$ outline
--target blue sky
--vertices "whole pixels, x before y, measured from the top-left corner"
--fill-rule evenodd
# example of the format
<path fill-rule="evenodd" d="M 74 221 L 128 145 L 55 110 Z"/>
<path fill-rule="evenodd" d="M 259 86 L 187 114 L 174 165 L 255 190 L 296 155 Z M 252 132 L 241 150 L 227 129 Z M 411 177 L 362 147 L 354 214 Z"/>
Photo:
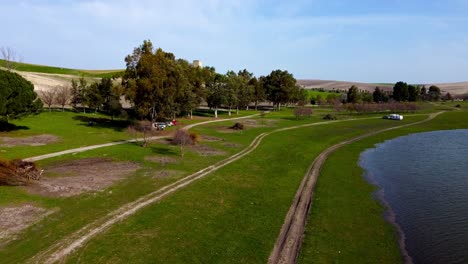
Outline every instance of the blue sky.
<path fill-rule="evenodd" d="M 247 68 L 258 76 L 267 74 L 275 69 L 285 69 L 293 73 L 296 78 L 325 79 L 373 82 L 395 82 L 401 80 L 413 83 L 468 81 L 468 0 L 373 0 L 298 0 L 294 1 L 264 0 L 164 0 L 75 0 L 0 0 L 2 32 L 0 36 L 0 45 L 14 48 L 26 62 L 75 68 L 96 69 L 125 68 L 124 57 L 146 39 L 150 39 L 155 46 L 174 53 L 178 57 L 189 60 L 200 59 L 206 65 L 213 66 L 220 72 Z"/>

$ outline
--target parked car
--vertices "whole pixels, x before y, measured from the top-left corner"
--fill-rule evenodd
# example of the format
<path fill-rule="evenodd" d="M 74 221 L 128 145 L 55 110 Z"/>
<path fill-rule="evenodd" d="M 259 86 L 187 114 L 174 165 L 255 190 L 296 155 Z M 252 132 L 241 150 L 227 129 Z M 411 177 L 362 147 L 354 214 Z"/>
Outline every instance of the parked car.
<path fill-rule="evenodd" d="M 157 122 L 153 123 L 153 128 L 157 129 L 158 130 L 164 130 L 167 126 L 165 122 Z"/>
<path fill-rule="evenodd" d="M 383 119 L 398 120 L 403 120 L 403 115 L 395 114 L 389 114 L 391 115 L 387 115 L 383 117 Z"/>

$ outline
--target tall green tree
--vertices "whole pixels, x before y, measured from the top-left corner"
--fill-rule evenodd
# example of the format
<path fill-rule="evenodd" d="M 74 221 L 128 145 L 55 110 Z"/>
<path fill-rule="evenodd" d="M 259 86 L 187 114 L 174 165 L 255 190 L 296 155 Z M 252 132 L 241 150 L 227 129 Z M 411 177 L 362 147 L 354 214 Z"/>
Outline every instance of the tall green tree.
<path fill-rule="evenodd" d="M 409 94 L 408 87 L 407 83 L 403 82 L 400 81 L 395 84 L 393 88 L 393 99 L 396 101 L 408 101 L 409 99 Z"/>
<path fill-rule="evenodd" d="M 427 88 L 423 85 L 421 88 L 421 99 L 425 101 L 428 100 Z"/>
<path fill-rule="evenodd" d="M 7 122 L 9 120 L 40 111 L 43 105 L 42 102 L 34 91 L 34 87 L 32 83 L 28 81 L 16 73 L 8 71 L 0 70 L 0 121 Z"/>
<path fill-rule="evenodd" d="M 215 118 L 219 117 L 218 116 L 218 109 L 223 105 L 227 103 L 227 98 L 226 94 L 227 88 L 227 78 L 225 75 L 219 74 L 215 74 L 215 76 L 206 83 L 208 93 L 207 98 L 207 102 L 209 107 L 214 109 L 215 113 Z"/>
<path fill-rule="evenodd" d="M 296 80 L 291 73 L 288 72 L 288 71 L 276 70 L 270 73 L 269 75 L 265 77 L 263 84 L 264 84 L 268 100 L 274 104 L 279 111 L 282 104 L 288 103 L 291 99 L 293 92 L 296 87 Z"/>
<path fill-rule="evenodd" d="M 238 95 L 240 89 L 241 83 L 240 79 L 234 71 L 228 71 L 225 76 L 226 76 L 226 83 L 225 90 L 226 104 L 228 108 L 228 115 L 231 116 L 231 114 L 232 108 L 237 106 L 239 101 Z"/>
<path fill-rule="evenodd" d="M 253 101 L 255 85 L 255 84 L 251 82 L 255 82 L 256 80 L 253 75 L 254 74 L 250 72 L 245 69 L 243 70 L 238 72 L 239 86 L 237 97 L 238 97 L 237 113 L 240 107 L 241 108 L 246 108 L 248 111 L 249 104 Z M 254 80 L 255 79 L 255 81 L 251 81 Z"/>
<path fill-rule="evenodd" d="M 441 96 L 441 92 L 440 88 L 434 85 L 433 85 L 431 86 L 430 86 L 428 91 L 428 95 L 431 101 L 436 101 L 440 100 Z"/>
<path fill-rule="evenodd" d="M 180 110 L 176 100 L 182 86 L 187 84 L 187 80 L 182 69 L 177 63 L 174 54 L 165 52 L 161 48 L 154 50 L 153 45 L 150 40 L 145 40 L 141 46 L 134 49 L 133 53 L 127 56 L 125 59 L 127 67 L 122 80 L 122 84 L 125 88 L 125 97 L 132 102 L 140 117 L 145 118 L 149 118 L 154 121 L 158 118 L 166 118 L 174 115 L 174 113 Z"/>
<path fill-rule="evenodd" d="M 377 103 L 382 102 L 387 102 L 388 100 L 388 95 L 382 90 L 378 87 L 376 87 L 373 93 L 373 101 Z"/>
<path fill-rule="evenodd" d="M 266 100 L 266 92 L 264 82 L 265 78 L 266 77 L 262 76 L 258 79 L 254 77 L 249 81 L 249 84 L 252 88 L 253 86 L 252 101 L 253 101 L 255 106 L 255 110 L 257 110 L 258 104 Z"/>
<path fill-rule="evenodd" d="M 83 104 L 87 106 L 88 108 L 93 109 L 97 112 L 102 104 L 103 104 L 104 100 L 101 95 L 99 89 L 99 83 L 92 83 L 91 85 L 87 87 L 84 91 L 84 95 Z"/>
<path fill-rule="evenodd" d="M 360 96 L 358 87 L 357 87 L 353 85 L 353 86 L 350 87 L 347 94 L 347 102 L 350 103 L 358 103 L 360 100 Z"/>
<path fill-rule="evenodd" d="M 420 99 L 421 94 L 421 90 L 419 86 L 412 85 L 408 85 L 408 92 L 409 96 L 408 97 L 408 101 L 413 102 L 419 101 Z"/>

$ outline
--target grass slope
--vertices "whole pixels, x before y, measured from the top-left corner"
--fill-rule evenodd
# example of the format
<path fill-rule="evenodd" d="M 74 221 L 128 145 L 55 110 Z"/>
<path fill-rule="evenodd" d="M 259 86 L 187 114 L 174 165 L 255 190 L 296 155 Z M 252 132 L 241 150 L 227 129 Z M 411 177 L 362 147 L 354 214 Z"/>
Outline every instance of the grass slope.
<path fill-rule="evenodd" d="M 47 73 L 52 74 L 63 74 L 80 76 L 89 77 L 95 77 L 102 78 L 106 77 L 111 78 L 114 74 L 119 73 L 125 70 L 85 70 L 73 69 L 58 67 L 41 65 L 24 63 L 17 62 L 13 62 L 13 66 L 15 70 L 19 71 L 30 72 Z M 5 61 L 0 59 L 0 65 L 2 68 L 5 64 Z"/>
<path fill-rule="evenodd" d="M 359 154 L 366 149 L 371 148 L 378 143 L 396 137 L 413 133 L 436 130 L 468 128 L 468 117 L 467 112 L 457 111 L 446 113 L 427 123 L 383 133 L 363 140 L 344 147 L 331 155 L 327 161 L 318 180 L 313 204 L 300 259 L 302 263 L 398 263 L 402 261 L 397 242 L 397 236 L 393 227 L 383 220 L 382 216 L 384 208 L 371 197 L 376 188 L 368 183 L 363 177 L 363 171 L 358 165 Z"/>
<path fill-rule="evenodd" d="M 275 241 L 296 190 L 312 160 L 322 151 L 329 146 L 350 137 L 356 136 L 370 130 L 402 124 L 379 119 L 369 120 L 353 121 L 306 128 L 274 134 L 266 138 L 260 147 L 247 157 L 227 166 L 207 177 L 155 204 L 151 205 L 88 243 L 85 248 L 78 250 L 68 261 L 72 263 L 80 262 L 145 263 L 155 261 L 167 263 L 265 263 Z M 421 120 L 424 116 L 408 117 L 405 123 Z"/>

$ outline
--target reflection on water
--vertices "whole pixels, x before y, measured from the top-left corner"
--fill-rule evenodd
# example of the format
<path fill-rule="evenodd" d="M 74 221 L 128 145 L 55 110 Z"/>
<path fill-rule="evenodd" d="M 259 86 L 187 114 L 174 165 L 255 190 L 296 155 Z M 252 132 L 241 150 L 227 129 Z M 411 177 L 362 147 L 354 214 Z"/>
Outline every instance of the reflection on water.
<path fill-rule="evenodd" d="M 391 208 L 395 215 L 397 224 L 401 227 L 406 239 L 406 248 L 415 263 L 438 263 L 442 264 L 461 263 L 468 263 L 468 130 L 450 130 L 415 134 L 394 139 L 383 143 L 362 153 L 360 164 L 366 171 L 366 176 L 369 180 L 382 188 L 382 195 L 385 202 Z"/>

